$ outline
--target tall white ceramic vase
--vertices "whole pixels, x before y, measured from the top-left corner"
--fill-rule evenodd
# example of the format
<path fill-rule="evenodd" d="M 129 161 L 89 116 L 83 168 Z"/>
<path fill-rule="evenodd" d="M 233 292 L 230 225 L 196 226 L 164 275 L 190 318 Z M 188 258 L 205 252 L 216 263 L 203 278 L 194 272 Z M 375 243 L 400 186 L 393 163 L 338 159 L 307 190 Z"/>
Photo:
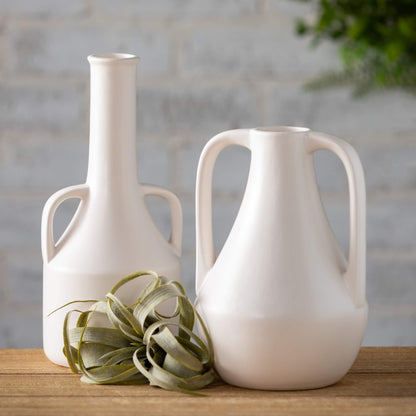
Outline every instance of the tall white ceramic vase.
<path fill-rule="evenodd" d="M 322 387 L 336 382 L 347 372 L 356 357 L 364 335 L 367 317 L 367 304 L 365 298 L 365 187 L 362 167 L 356 152 L 349 144 L 335 137 L 295 127 L 269 127 L 246 130 L 225 131 L 211 139 L 203 150 L 198 167 L 196 197 L 197 264 L 196 280 L 197 306 L 209 329 L 214 347 L 216 369 L 225 381 L 239 386 L 262 389 L 304 389 Z M 217 154 L 227 145 L 241 145 L 251 150 L 251 163 L 247 186 L 240 209 L 226 243 L 215 260 L 212 233 L 211 192 L 212 172 Z M 350 245 L 348 262 L 340 250 L 326 217 L 320 198 L 314 172 L 313 153 L 321 148 L 335 152 L 343 162 L 348 176 L 350 199 Z"/>
<path fill-rule="evenodd" d="M 139 270 L 151 269 L 172 279 L 181 280 L 181 268 L 180 261 L 182 234 L 182 214 L 180 202 L 174 194 L 164 188 L 138 183 L 136 159 L 136 77 L 138 57 L 126 54 L 104 54 L 88 56 L 91 68 L 90 143 L 88 173 L 86 183 L 65 188 L 52 195 L 45 205 L 42 220 L 42 254 L 44 263 L 43 282 L 43 329 L 44 351 L 50 360 L 61 365 L 66 365 L 66 360 L 62 352 L 62 325 L 67 308 L 48 316 L 51 311 L 73 300 L 92 299 L 102 299 L 112 286 L 122 277 Z M 168 200 L 172 213 L 172 228 L 170 241 L 166 240 L 155 225 L 145 205 L 144 199 L 146 195 L 156 195 Z M 55 211 L 62 202 L 70 198 L 80 198 L 80 204 L 71 222 L 56 244 L 53 237 L 53 219 Z M 133 301 L 136 293 L 126 294 L 126 302 Z"/>

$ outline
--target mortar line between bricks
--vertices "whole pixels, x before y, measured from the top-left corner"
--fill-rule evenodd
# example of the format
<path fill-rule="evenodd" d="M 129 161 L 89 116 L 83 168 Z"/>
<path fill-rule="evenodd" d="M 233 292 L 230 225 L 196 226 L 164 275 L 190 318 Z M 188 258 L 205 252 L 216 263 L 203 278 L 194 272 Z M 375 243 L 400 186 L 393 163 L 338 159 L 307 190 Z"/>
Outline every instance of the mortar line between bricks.
<path fill-rule="evenodd" d="M 416 190 L 410 190 L 398 191 L 371 191 L 371 190 L 367 192 L 367 202 L 375 202 L 383 200 L 401 201 L 412 200 L 416 199 Z M 415 202 L 415 210 L 416 208 L 416 200 Z"/>
<path fill-rule="evenodd" d="M 176 146 L 173 150 L 171 156 L 171 178 L 173 178 L 172 185 L 174 189 L 179 189 L 181 181 L 181 174 L 183 174 L 182 170 L 180 169 L 181 163 L 180 147 Z"/>
<path fill-rule="evenodd" d="M 414 249 L 401 250 L 395 249 L 383 249 L 374 248 L 367 250 L 367 259 L 372 260 L 378 260 L 380 259 L 388 261 L 405 261 L 416 262 L 416 250 Z M 24 255 L 28 256 L 41 257 L 40 242 L 38 247 L 34 248 L 24 247 L 16 247 L 6 248 L 0 249 L 0 256 L 12 257 Z M 194 250 L 189 251 L 183 250 L 183 256 L 188 255 L 194 252 Z M 0 272 L 1 270 L 1 264 L 0 266 Z"/>
<path fill-rule="evenodd" d="M 47 17 L 40 15 L 23 15 L 3 14 L 7 26 L 22 28 L 44 28 L 47 21 L 48 28 L 65 27 L 81 28 L 91 26 L 104 27 L 110 24 L 114 27 L 136 28 L 139 27 L 146 30 L 151 29 L 165 30 L 173 24 L 185 28 L 190 31 L 196 31 L 202 29 L 242 29 L 260 25 L 264 28 L 273 29 L 277 25 L 289 28 L 293 27 L 292 22 L 288 22 L 287 16 L 282 18 L 279 14 L 268 14 L 264 15 L 258 12 L 244 16 L 192 16 L 191 23 L 186 19 L 175 20 L 174 15 L 154 16 L 156 15 L 137 16 L 133 15 L 127 16 L 116 16 L 104 13 L 94 7 L 91 13 L 79 16 L 72 15 L 66 16 L 53 16 Z"/>
<path fill-rule="evenodd" d="M 41 189 L 25 188 L 23 187 L 18 189 L 15 187 L 11 189 L 6 187 L 0 187 L 0 198 L 18 198 L 24 200 L 35 198 L 42 198 L 46 197 L 60 188 Z M 389 193 L 367 193 L 367 206 L 373 202 L 388 201 L 415 202 L 416 207 L 416 192 L 410 191 L 411 192 Z M 241 200 L 242 192 L 236 191 L 228 191 L 216 190 L 214 187 L 212 195 L 213 200 L 220 202 L 232 201 L 232 202 Z M 321 196 L 325 199 L 325 202 L 345 202 L 348 206 L 348 196 L 341 192 L 333 193 L 321 192 Z M 194 196 L 194 191 L 181 188 L 179 181 L 175 181 L 177 191 L 181 194 L 181 198 L 188 199 L 192 199 Z M 177 148 L 173 146 L 172 151 L 176 153 Z M 174 160 L 176 156 L 171 156 L 171 160 Z M 85 183 L 85 181 L 81 181 L 81 183 Z"/>
<path fill-rule="evenodd" d="M 141 133 L 140 128 L 140 124 L 138 124 L 138 132 L 136 140 L 138 144 L 144 143 L 142 144 L 154 145 L 158 147 L 173 149 L 177 149 L 182 147 L 182 146 L 187 144 L 188 139 L 185 134 L 181 136 L 182 135 L 176 135 L 170 136 L 169 134 L 149 136 L 147 133 Z"/>
<path fill-rule="evenodd" d="M 390 305 L 371 303 L 370 306 L 370 311 L 372 316 L 385 317 L 396 317 L 394 316 L 402 317 L 406 317 L 410 315 L 416 317 L 416 312 L 415 308 L 413 304 L 397 305 Z"/>
<path fill-rule="evenodd" d="M 378 202 L 383 200 L 392 201 L 413 201 L 416 197 L 416 191 L 412 190 L 400 191 L 373 191 L 371 190 L 366 193 L 367 205 L 373 202 Z M 328 201 L 344 201 L 348 202 L 349 198 L 345 188 L 338 191 L 329 192 L 327 191 L 320 191 L 320 195 Z"/>
<path fill-rule="evenodd" d="M 16 248 L 18 247 L 12 248 L 14 247 L 8 247 L 1 249 L 0 250 L 0 255 L 3 253 L 14 256 L 15 255 L 36 255 L 41 254 L 40 238 L 40 234 L 39 237 L 39 245 L 34 247 L 22 247 Z"/>
<path fill-rule="evenodd" d="M 36 190 L 30 189 L 10 189 L 0 188 L 0 200 L 5 199 L 14 199 L 22 201 L 37 199 L 45 199 L 45 203 L 47 198 L 51 195 L 51 193 L 55 192 L 60 189 L 59 187 L 55 189 L 44 190 L 44 188 Z"/>
<path fill-rule="evenodd" d="M 184 249 L 182 254 L 182 258 L 187 259 L 193 259 L 195 256 L 195 249 Z"/>
<path fill-rule="evenodd" d="M 416 262 L 416 251 L 412 250 L 405 252 L 401 251 L 385 250 L 387 251 L 379 250 L 369 250 L 367 253 L 367 260 L 375 260 L 382 259 L 387 261 L 391 261 L 400 260 L 405 261 Z M 193 249 L 184 249 L 182 254 L 182 258 L 189 259 L 195 257 L 195 248 Z"/>
<path fill-rule="evenodd" d="M 398 201 L 406 201 L 413 202 L 416 198 L 416 192 L 410 191 L 398 194 L 386 193 L 381 193 L 373 194 L 377 196 L 374 198 L 372 193 L 367 193 L 367 204 L 384 200 Z M 232 201 L 241 200 L 242 192 L 233 190 L 229 191 L 216 190 L 214 187 L 212 195 L 213 200 L 224 201 Z M 348 195 L 340 191 L 341 192 L 320 192 L 321 197 L 325 199 L 325 202 L 345 202 L 348 207 Z M 194 197 L 194 191 L 190 191 L 189 189 L 185 189 L 178 185 L 182 198 L 190 199 Z"/>
<path fill-rule="evenodd" d="M 138 86 L 138 94 L 140 94 L 141 89 L 171 87 L 173 86 L 179 88 L 183 87 L 185 88 L 190 86 L 195 87 L 215 88 L 228 87 L 236 87 L 247 88 L 249 84 L 253 84 L 253 80 L 248 79 L 246 80 L 239 77 L 227 78 L 229 77 L 209 77 L 191 76 L 180 72 L 177 78 L 170 77 L 156 78 L 143 76 L 142 78 L 139 71 Z"/>
<path fill-rule="evenodd" d="M 8 43 L 6 40 L 6 36 L 3 30 L 0 34 L 0 51 L 2 58 L 2 62 L 0 66 L 0 82 L 4 78 L 6 71 L 6 67 L 4 63 L 9 62 Z M 1 24 L 0 22 L 0 26 L 1 28 Z"/>
<path fill-rule="evenodd" d="M 3 142 L 12 141 L 15 143 L 19 143 L 20 140 L 24 144 L 28 143 L 33 144 L 39 144 L 44 143 L 48 144 L 53 143 L 64 143 L 79 144 L 88 142 L 88 132 L 85 132 L 85 134 L 78 132 L 68 136 L 64 133 L 55 133 L 50 131 L 38 132 L 31 132 L 30 138 L 25 136 L 25 132 L 11 131 L 3 131 L 4 136 L 0 138 L 0 142 L 5 141 Z"/>
<path fill-rule="evenodd" d="M 95 6 L 95 0 L 84 0 L 85 8 L 86 12 L 86 16 L 87 16 L 90 18 L 92 18 L 94 14 Z"/>
<path fill-rule="evenodd" d="M 209 16 L 203 15 L 185 16 L 185 18 L 175 18 L 175 14 L 156 15 L 151 13 L 146 15 L 142 14 L 138 15 L 133 14 L 129 15 L 120 15 L 116 16 L 112 14 L 94 7 L 91 16 L 85 16 L 80 22 L 84 25 L 90 24 L 99 25 L 109 25 L 107 24 L 117 25 L 126 23 L 134 28 L 138 25 L 146 29 L 155 28 L 169 28 L 174 25 L 192 29 L 197 29 L 201 27 L 221 26 L 229 27 L 231 23 L 249 25 L 253 18 L 258 18 L 263 17 L 257 12 L 248 15 L 222 16 L 215 15 Z M 118 23 L 119 19 L 122 23 Z M 192 20 L 190 24 L 188 20 Z"/>
<path fill-rule="evenodd" d="M 192 86 L 205 87 L 246 87 L 250 85 L 261 86 L 264 90 L 271 89 L 280 85 L 285 86 L 289 84 L 302 86 L 298 84 L 305 78 L 292 78 L 280 77 L 278 81 L 275 77 L 268 80 L 264 78 L 259 82 L 251 75 L 234 77 L 214 75 L 208 76 L 209 75 L 202 76 L 183 73 L 181 64 L 177 73 L 169 72 L 162 74 L 154 75 L 141 72 L 139 63 L 137 82 L 137 91 L 139 94 L 142 88 L 159 88 L 175 86 L 180 87 Z M 38 85 L 53 86 L 74 86 L 88 89 L 89 83 L 89 75 L 87 69 L 84 74 L 71 74 L 59 73 L 55 74 L 45 73 L 29 74 L 23 73 L 8 73 L 5 70 L 2 79 L 7 82 L 7 84 L 13 87 Z"/>
<path fill-rule="evenodd" d="M 89 79 L 88 75 L 84 76 L 60 75 L 59 76 L 47 74 L 31 75 L 25 75 L 27 74 L 20 75 L 13 73 L 11 74 L 5 73 L 5 75 L 1 81 L 1 82 L 6 81 L 9 87 L 43 86 L 52 86 L 86 88 L 87 82 L 89 85 Z"/>
<path fill-rule="evenodd" d="M 379 260 L 379 259 L 391 261 L 397 260 L 406 261 L 412 261 L 416 262 L 416 249 L 401 250 L 383 249 L 379 249 L 371 249 L 367 251 L 367 258 L 370 259 Z"/>
<path fill-rule="evenodd" d="M 2 296 L 1 309 L 8 309 L 10 306 L 11 293 L 10 286 L 7 263 L 7 256 L 5 252 L 0 252 L 0 279 Z"/>
<path fill-rule="evenodd" d="M 12 139 L 13 143 L 20 142 L 24 144 L 29 143 L 39 144 L 43 143 L 50 144 L 48 143 L 65 142 L 69 142 L 78 144 L 87 142 L 84 135 L 79 134 L 72 133 L 74 134 L 58 133 L 48 133 L 51 135 L 46 135 L 46 133 L 37 133 L 31 132 L 30 138 L 25 138 L 23 134 L 19 134 L 15 133 L 8 134 L 2 133 L 2 136 L 0 136 L 0 141 L 4 141 L 6 142 Z M 15 134 L 17 136 L 12 138 L 11 134 Z"/>
<path fill-rule="evenodd" d="M 270 14 L 271 11 L 270 10 L 269 0 L 259 0 L 258 6 L 259 12 L 262 16 L 266 16 Z"/>
<path fill-rule="evenodd" d="M 192 22 L 181 20 L 177 21 L 177 25 L 181 27 L 187 31 L 187 33 L 193 33 L 202 30 L 213 29 L 211 30 L 220 29 L 218 30 L 227 29 L 251 29 L 254 27 L 260 27 L 263 29 L 275 29 L 276 25 L 289 27 L 293 27 L 287 20 L 286 18 L 282 18 L 278 15 L 264 15 L 258 12 L 248 16 L 220 17 L 216 16 L 208 17 L 192 17 Z"/>
<path fill-rule="evenodd" d="M 177 78 L 166 76 L 159 76 L 157 79 L 155 76 L 143 74 L 140 79 L 140 71 L 139 74 L 139 79 L 146 81 L 146 86 L 157 87 L 159 83 L 164 81 L 168 84 L 173 83 L 176 85 L 181 84 L 184 86 L 190 85 L 203 86 L 232 86 L 239 85 L 247 87 L 248 84 L 264 85 L 271 89 L 275 86 L 286 86 L 289 84 L 302 87 L 302 82 L 304 82 L 306 78 L 298 76 L 294 77 L 290 75 L 260 75 L 240 74 L 236 76 L 212 74 L 204 75 L 182 72 L 184 68 L 180 67 L 181 71 Z M 256 78 L 262 76 L 262 80 L 260 81 Z"/>
<path fill-rule="evenodd" d="M 42 317 L 42 303 L 40 302 L 34 302 L 29 304 L 25 303 L 23 303 L 11 302 L 10 305 L 16 307 L 16 310 L 12 311 L 12 315 L 14 316 L 21 317 L 25 315 L 29 312 L 36 315 L 40 318 Z M 6 312 L 10 313 L 10 309 Z"/>
<path fill-rule="evenodd" d="M 180 78 L 181 71 L 182 67 L 182 53 L 183 43 L 182 32 L 176 27 L 172 27 L 172 34 L 171 49 L 170 53 L 171 53 L 170 59 L 171 61 L 172 71 L 169 75 L 169 78 L 177 79 Z"/>
<path fill-rule="evenodd" d="M 354 144 L 360 156 L 360 143 L 364 142 L 366 147 L 376 147 L 380 145 L 394 146 L 398 142 L 412 148 L 416 148 L 416 142 L 414 139 L 414 134 L 409 134 L 406 136 L 398 137 L 392 142 L 391 136 L 387 135 L 384 137 L 378 136 L 377 140 L 374 140 L 374 135 L 367 137 L 358 137 L 354 135 L 355 142 Z M 159 140 L 166 143 L 166 134 L 149 135 L 146 133 L 140 133 L 140 124 L 138 124 L 138 136 L 144 140 L 159 141 Z M 178 133 L 177 138 L 181 144 L 188 145 L 193 144 L 192 137 L 187 133 L 182 134 Z M 352 142 L 351 137 L 344 135 L 343 138 L 348 141 Z M 202 152 L 203 146 L 205 142 L 199 144 Z M 235 87 L 244 87 L 244 83 L 243 85 L 236 84 Z M 212 87 L 220 87 L 220 85 L 213 84 Z M 138 99 L 140 102 L 140 91 L 138 91 Z M 259 84 L 257 83 L 253 85 L 256 89 Z M 143 106 L 147 103 L 143 102 Z M 253 125 L 252 127 L 258 127 Z M 206 140 L 208 140 L 208 136 Z"/>
<path fill-rule="evenodd" d="M 390 192 L 383 192 L 367 192 L 367 205 L 373 202 L 377 202 L 385 200 L 392 201 L 412 201 L 416 199 L 416 191 Z M 321 191 L 320 193 L 321 197 L 325 199 L 325 202 L 345 202 L 348 206 L 348 194 L 345 193 L 345 190 L 338 191 L 331 192 Z M 213 187 L 213 198 L 217 198 L 220 200 L 233 200 L 241 198 L 241 192 L 237 191 L 227 191 L 217 190 Z"/>
<path fill-rule="evenodd" d="M 261 84 L 254 84 L 254 88 L 256 100 L 257 101 L 256 112 L 257 110 L 256 118 L 259 124 L 263 126 L 267 124 L 266 120 L 268 119 L 268 115 L 267 94 L 266 92 Z"/>

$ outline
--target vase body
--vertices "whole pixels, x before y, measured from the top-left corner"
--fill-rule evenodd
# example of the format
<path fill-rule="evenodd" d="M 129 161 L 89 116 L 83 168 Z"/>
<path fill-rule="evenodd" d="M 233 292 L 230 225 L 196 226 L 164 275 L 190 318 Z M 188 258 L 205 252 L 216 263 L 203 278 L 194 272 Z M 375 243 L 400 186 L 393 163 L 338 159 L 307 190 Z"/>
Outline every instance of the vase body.
<path fill-rule="evenodd" d="M 85 304 L 75 304 L 49 315 L 55 309 L 73 300 L 103 299 L 114 284 L 124 276 L 140 270 L 149 269 L 175 280 L 181 280 L 180 256 L 182 233 L 182 214 L 179 200 L 168 190 L 155 186 L 139 184 L 137 177 L 136 150 L 136 76 L 138 57 L 126 54 L 90 55 L 91 75 L 90 144 L 87 183 L 66 188 L 54 194 L 45 205 L 42 220 L 42 252 L 44 264 L 43 277 L 43 336 L 45 353 L 51 361 L 61 365 L 67 365 L 63 352 L 62 329 L 64 316 L 69 309 L 86 309 Z M 144 199 L 146 195 L 157 195 L 167 199 L 172 210 L 172 231 L 170 241 L 166 240 L 155 225 L 146 207 Z M 80 198 L 80 204 L 72 220 L 57 243 L 53 242 L 53 215 L 58 205 L 68 198 Z M 136 290 L 123 294 L 125 302 L 134 302 L 139 294 Z"/>
<path fill-rule="evenodd" d="M 214 347 L 216 370 L 227 383 L 250 388 L 281 390 L 317 388 L 335 383 L 347 372 L 355 359 L 363 338 L 367 319 L 367 304 L 365 298 L 365 188 L 361 164 L 355 151 L 345 141 L 303 128 L 277 127 L 246 130 L 235 130 L 219 134 L 206 145 L 199 163 L 197 179 L 196 208 L 197 241 L 196 304 L 209 329 Z M 219 255 L 215 260 L 212 239 L 211 186 L 212 169 L 217 155 L 226 145 L 240 144 L 251 150 L 251 164 L 245 193 L 232 229 Z M 351 230 L 349 260 L 345 259 L 331 229 L 321 202 L 315 177 L 313 158 L 314 150 L 327 149 L 334 151 L 344 163 L 349 178 Z"/>

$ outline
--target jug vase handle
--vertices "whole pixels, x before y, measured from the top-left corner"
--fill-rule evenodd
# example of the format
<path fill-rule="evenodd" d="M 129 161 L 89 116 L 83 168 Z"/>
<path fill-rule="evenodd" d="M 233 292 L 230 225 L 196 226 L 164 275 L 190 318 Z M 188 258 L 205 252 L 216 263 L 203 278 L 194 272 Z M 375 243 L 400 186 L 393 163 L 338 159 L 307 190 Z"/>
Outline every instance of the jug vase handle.
<path fill-rule="evenodd" d="M 336 154 L 342 162 L 347 173 L 350 204 L 350 231 L 349 254 L 347 270 L 345 272 L 345 277 L 353 298 L 356 307 L 362 307 L 365 303 L 366 250 L 366 196 L 364 175 L 362 165 L 358 155 L 354 148 L 348 143 L 336 137 L 319 132 L 309 132 L 308 150 L 311 154 L 318 150 L 328 150 Z"/>
<path fill-rule="evenodd" d="M 141 184 L 142 189 L 144 196 L 157 196 L 166 199 L 169 204 L 171 212 L 171 232 L 169 242 L 172 246 L 179 257 L 181 255 L 182 247 L 183 220 L 182 209 L 181 204 L 177 196 L 172 192 L 162 187 L 154 185 L 146 184 Z"/>
<path fill-rule="evenodd" d="M 69 231 L 73 222 L 81 208 L 82 204 L 84 204 L 88 195 L 89 187 L 87 184 L 81 184 L 67 187 L 56 192 L 48 199 L 43 209 L 41 227 L 41 246 L 43 261 L 48 264 L 56 254 L 59 246 L 59 242 L 64 240 L 65 236 Z M 76 198 L 82 199 L 81 200 L 80 204 L 73 218 L 57 243 L 54 242 L 53 231 L 53 221 L 55 213 L 60 204 L 66 200 Z"/>
<path fill-rule="evenodd" d="M 197 294 L 207 273 L 215 263 L 215 253 L 213 240 L 212 219 L 212 178 L 215 162 L 220 152 L 226 147 L 232 145 L 239 145 L 250 149 L 249 129 L 236 129 L 220 133 L 212 138 L 205 146 L 200 156 L 197 173 L 196 186 L 196 249 L 197 253 L 196 262 L 196 294 Z"/>

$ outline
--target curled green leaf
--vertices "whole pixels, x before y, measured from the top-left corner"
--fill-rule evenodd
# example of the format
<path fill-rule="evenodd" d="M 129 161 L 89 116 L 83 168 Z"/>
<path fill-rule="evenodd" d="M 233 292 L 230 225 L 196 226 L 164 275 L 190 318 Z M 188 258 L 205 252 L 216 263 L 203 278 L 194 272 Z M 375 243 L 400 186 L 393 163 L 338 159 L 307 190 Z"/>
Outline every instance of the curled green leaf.
<path fill-rule="evenodd" d="M 213 368 L 213 348 L 207 328 L 179 282 L 171 281 L 153 271 L 142 271 L 124 277 L 108 293 L 105 300 L 94 301 L 87 311 L 73 310 L 66 314 L 63 331 L 64 343 L 64 353 L 73 372 L 82 374 L 81 381 L 94 384 L 141 384 L 146 383 L 166 389 L 192 394 L 197 390 L 210 384 L 217 376 Z M 151 280 L 144 288 L 133 305 L 125 305 L 117 295 L 119 288 L 142 276 L 152 276 Z M 107 317 L 108 327 L 91 326 L 90 322 L 95 313 Z M 168 314 L 159 312 L 161 305 L 167 302 L 172 302 L 172 312 Z M 75 327 L 69 329 L 70 315 L 76 312 L 80 313 Z M 192 330 L 197 321 L 201 332 L 201 338 Z M 74 301 L 62 307 L 79 302 Z"/>

